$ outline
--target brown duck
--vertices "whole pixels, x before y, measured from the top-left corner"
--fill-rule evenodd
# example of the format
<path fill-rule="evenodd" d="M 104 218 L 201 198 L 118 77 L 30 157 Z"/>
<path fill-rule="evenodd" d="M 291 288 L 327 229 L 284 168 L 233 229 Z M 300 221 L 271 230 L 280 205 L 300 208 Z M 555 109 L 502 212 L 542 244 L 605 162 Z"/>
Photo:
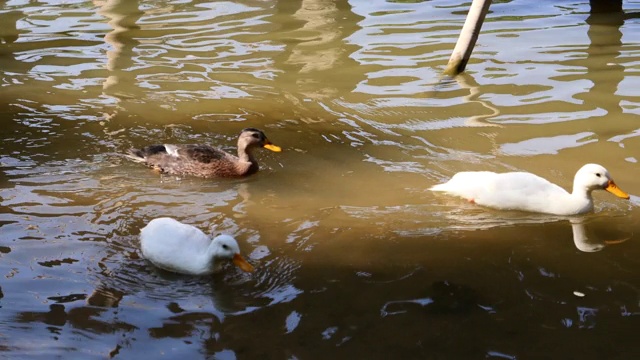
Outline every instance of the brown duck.
<path fill-rule="evenodd" d="M 169 144 L 148 146 L 141 149 L 130 149 L 126 156 L 134 161 L 146 164 L 161 173 L 180 175 L 193 175 L 201 177 L 234 177 L 251 175 L 259 170 L 259 166 L 252 153 L 255 148 L 262 147 L 275 152 L 280 152 L 281 148 L 271 143 L 261 130 L 253 128 L 246 128 L 241 131 L 238 140 L 238 157 L 208 145 L 173 145 Z"/>

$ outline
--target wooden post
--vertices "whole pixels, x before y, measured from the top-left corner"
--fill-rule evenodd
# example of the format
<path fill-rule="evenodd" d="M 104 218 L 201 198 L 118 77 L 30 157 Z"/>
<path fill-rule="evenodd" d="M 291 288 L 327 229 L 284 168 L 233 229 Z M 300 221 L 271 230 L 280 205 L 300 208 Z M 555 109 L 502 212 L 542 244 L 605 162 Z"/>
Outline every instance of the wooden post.
<path fill-rule="evenodd" d="M 453 76 L 463 72 L 470 57 L 480 32 L 483 22 L 491 4 L 491 0 L 473 0 L 454 50 L 450 58 L 446 69 L 445 74 Z"/>
<path fill-rule="evenodd" d="M 590 0 L 589 2 L 591 7 L 590 12 L 591 14 L 606 13 L 611 13 L 616 12 L 621 13 L 623 9 L 622 8 L 622 0 Z"/>

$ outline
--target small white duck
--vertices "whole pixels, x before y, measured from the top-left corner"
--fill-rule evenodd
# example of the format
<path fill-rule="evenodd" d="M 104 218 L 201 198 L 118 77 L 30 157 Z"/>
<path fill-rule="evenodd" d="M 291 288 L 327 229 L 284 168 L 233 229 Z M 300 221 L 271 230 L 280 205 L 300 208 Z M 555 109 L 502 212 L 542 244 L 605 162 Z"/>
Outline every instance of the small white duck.
<path fill-rule="evenodd" d="M 140 236 L 142 255 L 159 268 L 178 273 L 194 275 L 206 275 L 214 272 L 217 259 L 229 259 L 243 271 L 250 272 L 255 269 L 241 256 L 237 241 L 229 235 L 220 235 L 212 239 L 196 227 L 182 223 L 172 218 L 165 217 L 152 220 L 141 230 Z"/>
<path fill-rule="evenodd" d="M 607 170 L 602 166 L 595 164 L 585 164 L 575 175 L 572 193 L 534 174 L 523 172 L 496 173 L 487 171 L 467 172 L 460 172 L 454 175 L 448 182 L 432 186 L 430 190 L 444 192 L 464 198 L 472 203 L 502 210 L 517 210 L 558 215 L 574 215 L 586 213 L 593 210 L 593 199 L 591 194 L 593 190 L 603 189 L 621 198 L 629 199 L 629 195 L 617 187 Z"/>

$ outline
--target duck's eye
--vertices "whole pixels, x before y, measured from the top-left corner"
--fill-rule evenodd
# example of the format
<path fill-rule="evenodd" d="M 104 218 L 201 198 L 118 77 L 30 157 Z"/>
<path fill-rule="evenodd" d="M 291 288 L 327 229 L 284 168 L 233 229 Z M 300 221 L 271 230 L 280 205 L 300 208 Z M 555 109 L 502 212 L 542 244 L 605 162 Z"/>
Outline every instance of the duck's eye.
<path fill-rule="evenodd" d="M 594 174 L 598 177 L 601 177 L 601 174 L 599 173 Z"/>
<path fill-rule="evenodd" d="M 252 137 L 258 139 L 260 138 L 259 134 L 255 133 L 254 134 L 253 132 Z"/>
<path fill-rule="evenodd" d="M 225 244 L 223 244 L 222 247 L 224 250 L 228 250 L 229 248 L 229 246 Z"/>

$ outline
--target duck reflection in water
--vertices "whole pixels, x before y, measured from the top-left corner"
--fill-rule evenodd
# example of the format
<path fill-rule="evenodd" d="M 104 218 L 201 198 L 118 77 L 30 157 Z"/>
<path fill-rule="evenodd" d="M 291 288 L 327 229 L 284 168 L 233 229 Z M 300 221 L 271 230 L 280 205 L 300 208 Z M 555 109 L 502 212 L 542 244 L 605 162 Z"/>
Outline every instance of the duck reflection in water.
<path fill-rule="evenodd" d="M 605 240 L 596 236 L 595 231 L 588 231 L 586 225 L 586 220 L 582 218 L 569 219 L 572 228 L 574 244 L 578 250 L 585 252 L 596 252 L 600 251 L 609 245 L 613 245 L 622 243 L 630 239 L 630 236 L 620 238 L 620 239 Z"/>

